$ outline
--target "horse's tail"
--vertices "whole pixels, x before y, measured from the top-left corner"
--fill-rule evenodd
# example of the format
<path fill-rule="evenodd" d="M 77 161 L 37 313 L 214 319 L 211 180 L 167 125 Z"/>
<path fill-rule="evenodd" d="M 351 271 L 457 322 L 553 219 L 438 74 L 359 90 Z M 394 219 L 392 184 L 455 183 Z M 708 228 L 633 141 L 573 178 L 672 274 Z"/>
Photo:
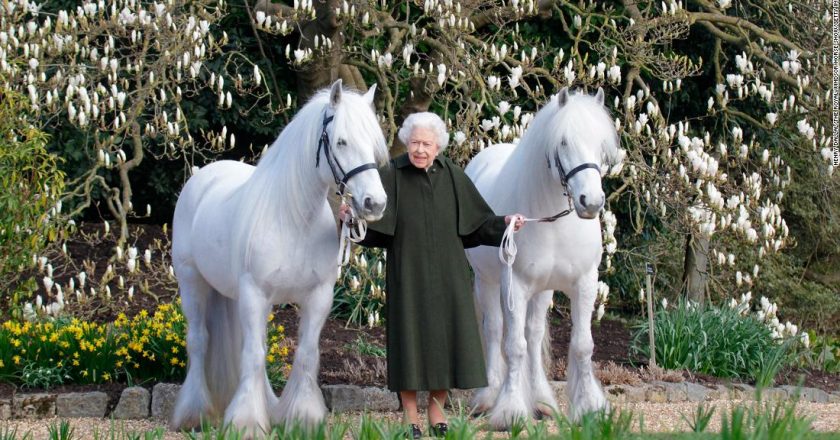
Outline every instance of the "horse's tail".
<path fill-rule="evenodd" d="M 222 295 L 213 289 L 209 294 L 205 322 L 208 335 L 208 343 L 205 367 L 205 374 L 208 379 L 207 384 L 214 407 L 223 412 L 232 399 L 238 384 L 242 341 L 240 321 L 235 305 L 235 301 Z"/>
<path fill-rule="evenodd" d="M 553 357 L 551 343 L 551 338 L 550 323 L 551 319 L 549 315 L 545 321 L 545 331 L 541 347 L 542 351 L 543 367 L 549 378 L 553 377 Z M 548 315 L 553 311 L 549 308 Z"/>

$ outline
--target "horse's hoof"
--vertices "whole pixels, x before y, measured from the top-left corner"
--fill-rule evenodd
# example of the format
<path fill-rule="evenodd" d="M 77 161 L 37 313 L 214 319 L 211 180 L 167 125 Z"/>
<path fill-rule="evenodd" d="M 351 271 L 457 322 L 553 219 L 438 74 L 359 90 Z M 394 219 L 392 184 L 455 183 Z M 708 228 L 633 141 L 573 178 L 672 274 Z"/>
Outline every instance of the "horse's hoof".
<path fill-rule="evenodd" d="M 535 413 L 534 418 L 541 421 L 544 417 L 549 418 L 553 417 L 558 411 L 547 405 L 541 404 L 537 404 L 535 408 Z"/>

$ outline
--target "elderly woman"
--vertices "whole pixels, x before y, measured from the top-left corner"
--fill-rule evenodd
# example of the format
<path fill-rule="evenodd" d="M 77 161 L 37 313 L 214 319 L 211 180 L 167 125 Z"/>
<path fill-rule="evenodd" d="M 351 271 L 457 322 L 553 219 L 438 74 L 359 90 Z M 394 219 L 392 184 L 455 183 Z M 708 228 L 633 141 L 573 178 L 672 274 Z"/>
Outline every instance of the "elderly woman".
<path fill-rule="evenodd" d="M 398 135 L 409 151 L 393 160 L 379 172 L 388 197 L 386 212 L 380 221 L 370 224 L 362 245 L 387 248 L 387 290 L 388 294 L 386 320 L 388 387 L 400 395 L 405 417 L 415 439 L 420 437 L 416 395 L 418 390 L 429 390 L 428 418 L 433 434 L 441 437 L 447 430 L 446 418 L 442 409 L 451 388 L 467 389 L 487 386 L 483 354 L 472 293 L 472 282 L 464 248 L 482 245 L 499 246 L 506 225 L 514 220 L 517 231 L 524 221 L 521 215 L 496 216 L 463 171 L 449 159 L 439 155 L 450 140 L 444 122 L 435 113 L 414 113 L 405 119 Z M 341 214 L 344 219 L 347 208 L 342 205 Z"/>

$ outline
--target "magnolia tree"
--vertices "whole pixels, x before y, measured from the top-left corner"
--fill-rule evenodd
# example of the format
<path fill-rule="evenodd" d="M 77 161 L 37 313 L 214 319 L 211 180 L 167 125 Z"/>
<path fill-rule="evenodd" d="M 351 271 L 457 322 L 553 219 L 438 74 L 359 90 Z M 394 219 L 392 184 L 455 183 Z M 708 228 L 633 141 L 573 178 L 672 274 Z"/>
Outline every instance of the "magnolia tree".
<path fill-rule="evenodd" d="M 147 155 L 157 158 L 184 159 L 186 169 L 209 153 L 215 153 L 234 146 L 236 137 L 225 128 L 207 132 L 193 128 L 183 105 L 206 91 L 215 94 L 217 108 L 230 108 L 234 92 L 261 94 L 259 68 L 254 70 L 255 81 L 229 76 L 226 62 L 218 73 L 208 66 L 208 60 L 219 59 L 228 36 L 216 26 L 225 13 L 224 1 L 178 1 L 144 2 L 133 0 L 84 1 L 73 10 L 45 11 L 38 4 L 22 0 L 3 2 L 0 8 L 0 71 L 7 87 L 27 94 L 36 117 L 49 133 L 65 130 L 69 123 L 77 130 L 85 166 L 67 186 L 68 191 L 63 198 L 66 206 L 73 206 L 67 216 L 73 217 L 88 208 L 98 193 L 118 223 L 121 246 L 128 237 L 127 219 L 131 216 L 150 216 L 151 206 L 137 207 L 132 204 L 133 186 L 141 176 L 131 176 Z M 230 55 L 237 67 L 248 61 Z"/>
<path fill-rule="evenodd" d="M 454 136 L 447 154 L 462 164 L 488 144 L 518 141 L 537 109 L 564 86 L 590 92 L 603 86 L 626 152 L 624 166 L 606 171 L 609 200 L 604 214 L 605 279 L 626 292 L 639 290 L 642 262 L 651 260 L 662 274 L 658 285 L 686 292 L 690 298 L 749 298 L 765 262 L 795 244 L 785 220 L 788 210 L 787 192 L 798 177 L 790 163 L 805 164 L 829 189 L 840 186 L 832 172 L 828 134 L 829 4 L 824 1 L 754 2 L 522 1 L 390 1 L 301 0 L 280 3 L 242 0 L 251 22 L 241 25 L 256 34 L 254 51 L 277 67 L 296 69 L 298 103 L 337 77 L 359 90 L 376 81 L 383 128 L 392 140 L 405 114 L 431 109 L 446 119 Z M 236 92 L 266 96 L 279 113 L 295 104 L 271 69 L 261 70 L 244 57 L 228 53 L 226 33 L 218 27 L 225 14 L 222 2 L 85 2 L 75 10 L 49 14 L 26 2 L 4 2 L 0 26 L 0 64 L 11 87 L 27 93 L 44 121 L 54 125 L 70 120 L 86 138 L 90 169 L 68 186 L 83 203 L 75 205 L 76 212 L 91 202 L 92 188 L 102 188 L 125 238 L 125 219 L 132 213 L 130 173 L 146 154 L 192 159 L 234 145 L 236 135 L 225 128 L 206 133 L 196 132 L 181 105 L 201 91 L 212 91 L 218 107 L 229 107 Z M 353 283 L 353 271 L 345 271 L 346 285 L 359 292 L 381 287 L 381 279 Z M 224 58 L 223 71 L 211 72 L 207 60 Z M 601 314 L 611 290 L 600 285 Z"/>
<path fill-rule="evenodd" d="M 786 189 L 794 177 L 786 160 L 792 156 L 812 164 L 826 180 L 836 185 L 825 128 L 830 100 L 828 42 L 830 16 L 828 3 L 820 1 L 773 3 L 691 1 L 687 2 L 440 1 L 432 0 L 403 2 L 295 1 L 292 6 L 261 1 L 256 4 L 253 24 L 264 32 L 285 35 L 299 31 L 298 43 L 284 46 L 285 58 L 298 69 L 302 95 L 338 76 L 359 89 L 377 81 L 383 125 L 392 138 L 405 114 L 430 108 L 442 115 L 454 133 L 448 155 L 463 163 L 488 144 L 517 141 L 538 108 L 563 86 L 591 91 L 604 86 L 627 155 L 623 168 L 613 169 L 608 206 L 603 215 L 606 273 L 613 271 L 612 256 L 618 251 L 633 269 L 648 259 L 665 266 L 680 260 L 683 289 L 696 302 L 713 295 L 746 299 L 760 275 L 763 260 L 785 249 L 791 242 L 783 211 Z M 613 233 L 623 228 L 623 237 L 646 236 L 644 246 L 622 250 Z M 602 284 L 600 299 L 606 303 L 609 289 Z M 696 49 L 700 40 L 706 51 Z"/>

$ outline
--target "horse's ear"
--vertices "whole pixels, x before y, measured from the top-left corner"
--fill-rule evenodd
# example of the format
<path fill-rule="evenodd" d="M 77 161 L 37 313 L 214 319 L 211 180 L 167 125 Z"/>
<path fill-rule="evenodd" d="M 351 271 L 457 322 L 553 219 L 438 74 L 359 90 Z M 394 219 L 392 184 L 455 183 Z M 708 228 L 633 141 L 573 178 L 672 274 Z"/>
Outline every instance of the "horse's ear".
<path fill-rule="evenodd" d="M 333 107 L 337 107 L 341 100 L 342 90 L 342 81 L 340 78 L 334 82 L 331 87 L 330 96 L 330 105 Z"/>
<path fill-rule="evenodd" d="M 561 108 L 567 103 L 569 96 L 569 91 L 568 87 L 565 87 L 559 92 L 558 97 L 558 103 Z"/>
<path fill-rule="evenodd" d="M 364 97 L 370 106 L 375 109 L 374 103 L 374 99 L 377 86 L 375 82 L 364 95 Z"/>
<path fill-rule="evenodd" d="M 595 97 L 597 102 L 602 105 L 604 104 L 604 98 L 605 96 L 603 88 L 599 87 Z"/>

